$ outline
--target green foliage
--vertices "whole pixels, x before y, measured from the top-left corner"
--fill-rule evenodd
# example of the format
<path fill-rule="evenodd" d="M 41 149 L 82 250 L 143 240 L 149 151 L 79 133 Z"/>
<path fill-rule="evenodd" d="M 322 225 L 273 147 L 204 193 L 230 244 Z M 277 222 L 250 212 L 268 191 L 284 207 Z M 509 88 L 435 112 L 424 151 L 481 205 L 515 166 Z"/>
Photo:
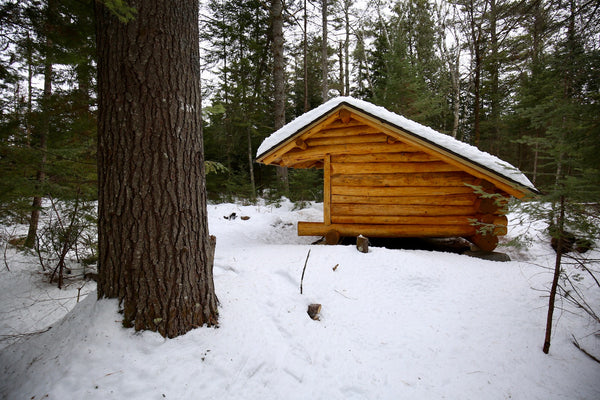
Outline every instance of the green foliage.
<path fill-rule="evenodd" d="M 38 233 L 35 248 L 42 270 L 48 274 L 50 283 L 57 282 L 58 287 L 62 288 L 65 278 L 72 272 L 68 265 L 81 262 L 85 267 L 97 261 L 96 208 L 95 203 L 81 201 L 78 197 L 71 201 L 65 201 L 58 203 L 50 198 L 50 208 L 47 215 L 47 219 Z"/>
<path fill-rule="evenodd" d="M 449 75 L 440 56 L 436 51 L 444 37 L 434 19 L 434 5 L 426 0 L 411 0 L 406 2 L 398 2 L 393 9 L 393 13 L 389 20 L 379 21 L 374 25 L 375 41 L 374 48 L 367 60 L 371 64 L 372 88 L 372 96 L 369 100 L 414 120 L 441 130 L 447 129 L 450 113 L 450 106 L 443 90 L 449 86 Z"/>
<path fill-rule="evenodd" d="M 212 161 L 205 161 L 205 168 L 206 174 L 215 174 L 228 171 L 226 167 L 222 164 L 218 162 Z"/>
<path fill-rule="evenodd" d="M 296 203 L 300 203 L 313 201 L 322 202 L 323 200 L 323 171 L 320 169 L 291 169 L 289 172 L 289 199 Z"/>
<path fill-rule="evenodd" d="M 92 94 L 95 71 L 93 60 L 95 50 L 93 9 L 90 5 L 74 0 L 63 0 L 52 3 L 52 8 L 45 2 L 21 2 L 11 8 L 14 29 L 10 32 L 12 68 L 27 79 L 7 83 L 0 95 L 3 100 L 0 116 L 0 174 L 4 177 L 0 182 L 0 215 L 18 217 L 27 214 L 31 197 L 49 195 L 55 198 L 70 199 L 81 197 L 92 200 L 96 195 L 96 119 Z M 42 79 L 47 87 L 42 92 L 33 85 L 33 81 Z"/>
<path fill-rule="evenodd" d="M 100 0 L 121 22 L 126 23 L 134 19 L 138 11 L 133 7 L 129 6 L 125 0 Z"/>

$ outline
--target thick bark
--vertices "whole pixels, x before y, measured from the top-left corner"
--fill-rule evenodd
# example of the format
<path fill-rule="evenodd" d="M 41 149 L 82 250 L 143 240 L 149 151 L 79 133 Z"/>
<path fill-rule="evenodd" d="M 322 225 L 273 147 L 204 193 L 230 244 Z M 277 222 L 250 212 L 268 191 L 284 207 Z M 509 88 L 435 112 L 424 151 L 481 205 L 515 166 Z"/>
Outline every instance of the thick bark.
<path fill-rule="evenodd" d="M 175 6 L 167 0 L 142 1 L 136 0 L 128 2 L 137 10 L 136 18 L 126 24 L 122 23 L 100 3 L 96 1 L 98 72 L 99 276 L 97 297 L 118 298 L 123 308 L 123 324 L 139 330 L 154 330 L 167 337 L 175 337 L 203 324 L 212 325 L 217 323 L 217 302 L 214 290 L 211 255 L 214 250 L 210 243 L 208 231 L 201 124 L 199 43 L 198 36 L 198 0 L 181 1 Z"/>

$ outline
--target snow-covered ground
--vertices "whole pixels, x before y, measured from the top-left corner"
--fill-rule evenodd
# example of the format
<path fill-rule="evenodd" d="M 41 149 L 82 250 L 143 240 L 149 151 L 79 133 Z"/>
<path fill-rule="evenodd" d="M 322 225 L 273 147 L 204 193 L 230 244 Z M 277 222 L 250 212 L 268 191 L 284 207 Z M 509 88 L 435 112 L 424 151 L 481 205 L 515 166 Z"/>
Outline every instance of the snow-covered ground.
<path fill-rule="evenodd" d="M 554 253 L 534 227 L 529 230 L 531 239 L 529 248 L 500 247 L 514 259 L 510 262 L 493 262 L 456 254 L 419 250 L 399 250 L 371 247 L 368 254 L 359 253 L 354 246 L 325 246 L 309 244 L 316 239 L 296 236 L 297 220 L 321 220 L 321 204 L 295 211 L 285 200 L 281 206 L 209 205 L 210 231 L 217 236 L 214 276 L 220 307 L 219 328 L 199 328 L 170 341 L 154 333 L 122 328 L 115 300 L 96 301 L 94 283 L 73 282 L 62 292 L 43 281 L 33 256 L 24 256 L 9 247 L 5 255 L 11 272 L 0 262 L 0 374 L 0 399 L 455 399 L 600 399 L 600 366 L 572 345 L 572 334 L 592 353 L 600 355 L 600 339 L 593 335 L 598 326 L 575 310 L 558 311 L 549 356 L 542 353 L 548 292 Z M 513 217 L 507 239 L 522 236 L 526 227 Z M 320 321 L 311 320 L 305 311 L 309 303 L 322 303 Z M 302 270 L 309 248 L 310 253 L 303 283 L 304 295 L 298 292 Z M 224 219 L 233 213 L 250 219 Z M 600 302 L 596 292 L 591 294 L 591 302 Z M 40 334 L 13 336 L 42 330 Z"/>

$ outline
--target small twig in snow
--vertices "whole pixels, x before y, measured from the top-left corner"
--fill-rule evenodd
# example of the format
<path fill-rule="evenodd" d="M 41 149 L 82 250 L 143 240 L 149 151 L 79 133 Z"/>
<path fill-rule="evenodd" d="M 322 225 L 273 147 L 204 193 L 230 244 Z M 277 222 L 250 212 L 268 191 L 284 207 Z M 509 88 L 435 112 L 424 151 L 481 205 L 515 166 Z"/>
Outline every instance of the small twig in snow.
<path fill-rule="evenodd" d="M 348 297 L 350 296 L 348 296 L 336 289 L 334 289 L 334 291 L 346 298 L 353 300 L 358 300 L 358 298 Z"/>
<path fill-rule="evenodd" d="M 300 294 L 303 294 L 303 280 L 307 264 L 310 254 L 310 249 L 309 249 L 304 265 L 301 278 L 300 289 Z"/>
<path fill-rule="evenodd" d="M 574 344 L 576 348 L 577 348 L 590 358 L 598 363 L 600 363 L 600 359 L 597 358 L 588 352 L 580 346 L 574 335 L 572 335 L 573 339 L 572 343 Z"/>

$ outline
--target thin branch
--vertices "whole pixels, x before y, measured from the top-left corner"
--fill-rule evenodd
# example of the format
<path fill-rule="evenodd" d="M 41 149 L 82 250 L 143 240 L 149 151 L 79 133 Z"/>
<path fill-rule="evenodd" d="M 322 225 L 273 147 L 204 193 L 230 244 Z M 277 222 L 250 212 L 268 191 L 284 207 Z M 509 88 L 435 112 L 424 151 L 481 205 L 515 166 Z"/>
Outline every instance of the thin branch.
<path fill-rule="evenodd" d="M 310 249 L 309 249 L 304 265 L 301 278 L 300 289 L 300 294 L 303 294 L 303 280 L 307 264 L 310 254 Z"/>
<path fill-rule="evenodd" d="M 577 348 L 590 358 L 598 363 L 600 363 L 600 359 L 597 358 L 588 352 L 580 346 L 574 335 L 572 335 L 573 340 L 572 341 L 572 342 L 575 346 Z"/>

